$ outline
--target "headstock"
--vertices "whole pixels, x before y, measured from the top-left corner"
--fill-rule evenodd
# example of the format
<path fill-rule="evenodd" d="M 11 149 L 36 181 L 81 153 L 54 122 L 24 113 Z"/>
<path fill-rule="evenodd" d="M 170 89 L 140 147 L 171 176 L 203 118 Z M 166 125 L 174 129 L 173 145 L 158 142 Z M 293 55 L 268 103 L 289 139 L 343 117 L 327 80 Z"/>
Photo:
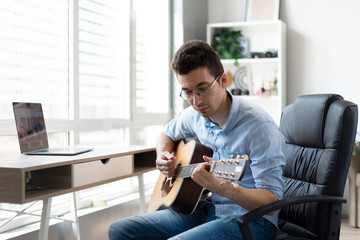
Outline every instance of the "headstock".
<path fill-rule="evenodd" d="M 212 168 L 212 173 L 217 177 L 229 180 L 240 181 L 243 176 L 245 172 L 248 162 L 248 156 L 246 155 L 238 155 L 234 160 L 233 155 L 231 155 L 226 159 L 222 159 L 214 163 L 213 170 Z"/>

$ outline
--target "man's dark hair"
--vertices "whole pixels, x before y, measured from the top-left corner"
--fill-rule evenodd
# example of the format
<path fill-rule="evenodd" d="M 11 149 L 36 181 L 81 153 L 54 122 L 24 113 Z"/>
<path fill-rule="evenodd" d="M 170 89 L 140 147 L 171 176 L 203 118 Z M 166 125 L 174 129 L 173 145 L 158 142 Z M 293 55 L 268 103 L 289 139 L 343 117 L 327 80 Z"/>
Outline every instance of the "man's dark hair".
<path fill-rule="evenodd" d="M 206 67 L 214 78 L 215 78 L 220 74 L 224 72 L 223 65 L 222 65 L 218 55 L 211 47 L 210 45 L 203 41 L 199 40 L 191 40 L 191 41 L 184 43 L 175 54 L 173 61 L 171 66 L 176 74 L 183 75 L 187 74 L 193 70 L 202 67 Z"/>

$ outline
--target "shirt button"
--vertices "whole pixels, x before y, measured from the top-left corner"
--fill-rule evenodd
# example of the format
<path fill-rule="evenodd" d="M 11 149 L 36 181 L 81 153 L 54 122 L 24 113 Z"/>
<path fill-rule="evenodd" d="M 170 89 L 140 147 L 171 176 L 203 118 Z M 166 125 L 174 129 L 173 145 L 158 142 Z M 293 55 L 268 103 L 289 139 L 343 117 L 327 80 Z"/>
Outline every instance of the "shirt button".
<path fill-rule="evenodd" d="M 217 152 L 217 149 L 214 149 L 215 152 Z"/>
<path fill-rule="evenodd" d="M 229 132 L 227 131 L 223 132 L 226 134 Z"/>

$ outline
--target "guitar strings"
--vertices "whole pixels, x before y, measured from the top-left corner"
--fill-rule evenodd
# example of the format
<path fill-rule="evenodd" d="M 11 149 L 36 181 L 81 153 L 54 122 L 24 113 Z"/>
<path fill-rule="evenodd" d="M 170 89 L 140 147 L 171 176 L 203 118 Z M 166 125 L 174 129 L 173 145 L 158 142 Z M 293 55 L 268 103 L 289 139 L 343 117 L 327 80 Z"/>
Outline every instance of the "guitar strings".
<path fill-rule="evenodd" d="M 178 166 L 175 170 L 174 177 L 181 177 L 179 178 L 189 177 L 188 173 L 189 175 L 190 173 L 190 177 L 191 175 L 194 170 L 199 164 L 200 163 L 195 163 L 197 164 L 191 164 L 183 166 Z"/>

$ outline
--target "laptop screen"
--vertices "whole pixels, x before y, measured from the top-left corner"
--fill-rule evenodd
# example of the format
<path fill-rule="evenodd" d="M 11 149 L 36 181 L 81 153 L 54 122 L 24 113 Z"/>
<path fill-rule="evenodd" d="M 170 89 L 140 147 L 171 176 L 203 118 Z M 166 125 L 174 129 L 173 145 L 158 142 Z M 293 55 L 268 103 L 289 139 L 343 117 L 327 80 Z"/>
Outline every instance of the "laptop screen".
<path fill-rule="evenodd" d="M 40 103 L 20 103 L 14 102 L 13 107 L 17 131 L 21 152 L 21 153 L 41 149 L 48 148 L 48 142 L 44 119 L 43 114 L 42 107 Z"/>

